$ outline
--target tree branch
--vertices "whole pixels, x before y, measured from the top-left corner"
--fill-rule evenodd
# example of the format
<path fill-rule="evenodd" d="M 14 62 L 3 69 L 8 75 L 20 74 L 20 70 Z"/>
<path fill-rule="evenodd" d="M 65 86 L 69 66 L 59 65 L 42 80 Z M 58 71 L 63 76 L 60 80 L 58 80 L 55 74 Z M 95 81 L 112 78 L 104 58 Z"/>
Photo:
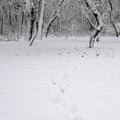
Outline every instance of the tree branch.
<path fill-rule="evenodd" d="M 65 0 L 62 0 L 53 14 L 52 17 L 49 22 L 45 29 L 45 36 L 47 37 L 51 26 L 54 21 L 59 15 L 62 10 L 60 9 L 64 1 Z"/>

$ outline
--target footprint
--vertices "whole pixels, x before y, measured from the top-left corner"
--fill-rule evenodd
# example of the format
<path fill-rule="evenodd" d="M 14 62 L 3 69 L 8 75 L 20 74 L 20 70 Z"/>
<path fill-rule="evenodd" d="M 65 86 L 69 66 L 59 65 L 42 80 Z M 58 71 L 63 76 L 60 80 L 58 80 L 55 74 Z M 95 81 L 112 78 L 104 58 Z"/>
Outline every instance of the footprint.
<path fill-rule="evenodd" d="M 82 120 L 82 117 L 80 115 L 76 115 L 73 119 L 74 120 Z"/>

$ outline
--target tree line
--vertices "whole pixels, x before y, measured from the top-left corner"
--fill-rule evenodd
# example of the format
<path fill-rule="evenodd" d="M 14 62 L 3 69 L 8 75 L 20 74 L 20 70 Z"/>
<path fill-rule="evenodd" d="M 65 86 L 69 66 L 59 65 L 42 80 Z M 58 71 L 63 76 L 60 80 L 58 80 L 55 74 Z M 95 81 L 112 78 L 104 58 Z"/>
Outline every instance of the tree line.
<path fill-rule="evenodd" d="M 43 36 L 47 37 L 48 35 L 63 36 L 64 36 L 68 37 L 71 36 L 91 35 L 89 45 L 90 48 L 94 46 L 94 42 L 99 40 L 99 36 L 100 34 L 105 35 L 114 35 L 119 36 L 120 10 L 120 0 L 66 0 L 1 0 L 0 3 L 0 34 L 1 38 L 4 38 L 8 40 L 18 40 L 22 37 L 23 37 L 30 42 L 31 46 L 35 40 L 40 40 Z"/>

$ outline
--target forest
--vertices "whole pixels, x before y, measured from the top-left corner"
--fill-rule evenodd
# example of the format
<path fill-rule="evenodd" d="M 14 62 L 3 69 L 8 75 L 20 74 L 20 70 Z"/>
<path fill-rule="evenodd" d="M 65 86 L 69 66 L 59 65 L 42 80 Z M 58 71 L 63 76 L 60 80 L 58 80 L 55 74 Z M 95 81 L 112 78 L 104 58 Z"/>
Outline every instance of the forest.
<path fill-rule="evenodd" d="M 0 32 L 1 40 L 8 40 L 10 41 L 15 40 L 17 41 L 22 37 L 29 41 L 30 45 L 32 45 L 35 39 L 40 40 L 41 40 L 43 36 L 46 37 L 51 35 L 59 37 L 62 36 L 68 37 L 71 36 L 83 36 L 85 35 L 90 36 L 90 40 L 89 45 L 90 48 L 94 46 L 94 40 L 99 41 L 99 33 L 103 36 L 114 36 L 119 37 L 120 25 L 120 1 L 118 0 L 73 0 L 20 0 L 1 0 L 0 3 Z"/>

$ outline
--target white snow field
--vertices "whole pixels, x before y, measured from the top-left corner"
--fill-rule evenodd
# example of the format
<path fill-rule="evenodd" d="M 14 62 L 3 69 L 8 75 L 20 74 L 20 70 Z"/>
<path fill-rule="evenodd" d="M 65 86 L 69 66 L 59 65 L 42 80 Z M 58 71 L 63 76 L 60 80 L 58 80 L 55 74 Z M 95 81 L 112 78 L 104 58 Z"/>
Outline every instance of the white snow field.
<path fill-rule="evenodd" d="M 101 42 L 95 43 L 95 47 L 91 49 L 87 49 L 89 37 L 63 38 L 56 38 L 51 37 L 39 42 L 35 42 L 31 48 L 27 41 L 11 42 L 0 42 L 0 120 L 120 120 L 120 38 L 110 37 L 105 37 L 101 38 Z"/>

